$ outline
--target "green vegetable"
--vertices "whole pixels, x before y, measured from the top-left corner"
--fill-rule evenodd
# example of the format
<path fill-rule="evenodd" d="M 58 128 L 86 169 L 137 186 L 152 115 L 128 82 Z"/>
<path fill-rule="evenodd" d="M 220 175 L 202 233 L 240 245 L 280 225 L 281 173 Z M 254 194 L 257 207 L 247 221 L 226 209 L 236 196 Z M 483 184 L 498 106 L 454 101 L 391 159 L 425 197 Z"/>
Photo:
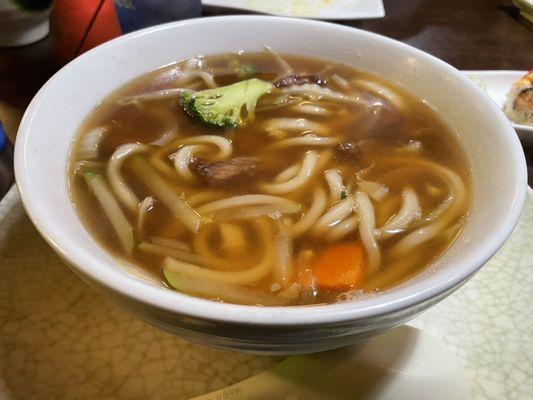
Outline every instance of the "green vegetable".
<path fill-rule="evenodd" d="M 254 75 L 258 73 L 259 72 L 258 68 L 253 65 L 249 64 L 246 64 L 241 67 L 238 72 L 238 75 L 242 77 L 249 77 Z"/>
<path fill-rule="evenodd" d="M 87 178 L 92 179 L 100 175 L 101 174 L 97 171 L 91 170 L 85 170 L 84 172 L 83 170 L 83 175 Z"/>
<path fill-rule="evenodd" d="M 257 67 L 251 64 L 242 64 L 238 59 L 232 58 L 228 63 L 228 65 L 237 75 L 240 79 L 250 78 L 258 73 L 259 71 Z"/>
<path fill-rule="evenodd" d="M 221 127 L 229 127 L 234 128 L 243 125 L 247 119 L 252 119 L 257 101 L 263 95 L 272 89 L 273 84 L 254 78 L 227 86 L 195 92 L 184 92 L 181 99 L 182 104 L 189 115 L 204 123 Z M 242 112 L 243 106 L 246 110 L 246 115 L 243 119 Z"/>
<path fill-rule="evenodd" d="M 342 191 L 341 192 L 341 197 L 340 195 L 341 200 L 342 200 L 346 199 L 348 195 L 346 191 L 344 190 Z"/>

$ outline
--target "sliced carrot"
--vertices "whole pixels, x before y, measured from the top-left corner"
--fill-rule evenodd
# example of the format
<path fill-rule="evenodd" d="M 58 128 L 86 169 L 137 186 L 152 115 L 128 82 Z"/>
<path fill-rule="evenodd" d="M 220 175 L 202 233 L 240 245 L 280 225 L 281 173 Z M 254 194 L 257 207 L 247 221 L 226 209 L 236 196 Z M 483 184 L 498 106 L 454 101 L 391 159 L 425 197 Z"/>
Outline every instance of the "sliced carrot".
<path fill-rule="evenodd" d="M 365 252 L 363 246 L 359 241 L 354 243 L 344 243 L 332 245 L 318 254 L 315 264 L 313 266 L 313 270 L 316 277 L 318 287 L 326 289 L 347 289 L 359 286 L 363 282 L 366 270 Z"/>

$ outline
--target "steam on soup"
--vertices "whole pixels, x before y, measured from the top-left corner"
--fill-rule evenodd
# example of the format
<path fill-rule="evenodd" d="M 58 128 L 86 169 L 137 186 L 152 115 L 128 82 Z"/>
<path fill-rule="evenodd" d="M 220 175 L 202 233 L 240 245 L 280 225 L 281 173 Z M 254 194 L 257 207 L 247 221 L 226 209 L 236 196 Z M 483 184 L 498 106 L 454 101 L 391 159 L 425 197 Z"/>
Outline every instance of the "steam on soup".
<path fill-rule="evenodd" d="M 166 285 L 181 292 L 213 300 L 244 304 L 277 305 L 328 303 L 349 299 L 393 286 L 424 269 L 450 245 L 460 230 L 469 207 L 469 183 L 465 158 L 454 136 L 427 106 L 385 80 L 350 67 L 312 58 L 268 52 L 228 54 L 190 59 L 149 72 L 111 94 L 88 117 L 74 143 L 70 165 L 72 198 L 81 218 L 95 238 L 112 253 L 147 271 Z"/>

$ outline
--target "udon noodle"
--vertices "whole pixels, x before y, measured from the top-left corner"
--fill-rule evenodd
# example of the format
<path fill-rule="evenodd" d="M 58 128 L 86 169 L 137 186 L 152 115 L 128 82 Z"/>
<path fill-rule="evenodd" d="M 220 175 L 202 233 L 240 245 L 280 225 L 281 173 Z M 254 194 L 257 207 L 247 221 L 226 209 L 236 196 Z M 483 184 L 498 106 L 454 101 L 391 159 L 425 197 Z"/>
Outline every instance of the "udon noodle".
<path fill-rule="evenodd" d="M 190 59 L 157 69 L 134 80 L 109 95 L 89 116 L 75 139 L 69 169 L 73 202 L 87 228 L 105 249 L 152 274 L 164 285 L 181 292 L 217 301 L 268 306 L 326 303 L 356 299 L 395 286 L 428 267 L 456 238 L 468 213 L 470 192 L 467 163 L 455 136 L 431 109 L 385 79 L 346 66 L 301 56 L 280 54 L 268 49 L 259 53 L 228 54 Z M 252 91 L 254 85 L 260 85 L 261 92 L 214 125 L 203 113 L 187 105 L 186 100 L 210 93 L 214 105 L 230 90 Z M 241 116 L 237 123 L 227 123 L 237 112 Z"/>

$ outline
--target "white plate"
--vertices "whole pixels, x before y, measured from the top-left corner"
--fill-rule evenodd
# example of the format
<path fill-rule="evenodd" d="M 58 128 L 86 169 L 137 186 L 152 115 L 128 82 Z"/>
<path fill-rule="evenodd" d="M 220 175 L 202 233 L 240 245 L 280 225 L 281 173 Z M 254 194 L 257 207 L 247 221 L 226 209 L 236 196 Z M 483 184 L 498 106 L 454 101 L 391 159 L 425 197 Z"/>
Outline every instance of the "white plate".
<path fill-rule="evenodd" d="M 496 70 L 492 71 L 461 71 L 466 75 L 492 98 L 502 110 L 506 100 L 506 96 L 512 84 L 526 74 L 528 71 L 517 71 Z M 533 142 L 533 126 L 513 123 L 513 125 L 519 136 L 524 141 Z"/>
<path fill-rule="evenodd" d="M 77 399 L 123 400 L 138 399 L 178 400 L 186 399 L 231 385 L 276 365 L 282 358 L 255 356 L 208 348 L 190 343 L 148 325 L 103 297 L 73 274 L 39 235 L 25 214 L 14 187 L 0 204 L 0 400 L 30 399 L 34 400 Z M 472 399 L 533 399 L 533 315 L 531 308 L 533 297 L 533 190 L 529 191 L 522 216 L 512 236 L 492 260 L 461 289 L 414 320 L 409 324 L 436 338 L 416 343 L 416 348 L 423 350 L 428 343 L 438 347 L 440 342 L 452 355 L 443 354 L 449 361 L 454 354 L 466 371 Z M 390 375 L 380 381 L 377 394 L 365 398 L 374 400 L 406 380 Z M 296 363 L 295 371 L 306 372 L 322 364 L 310 362 L 322 356 L 318 354 L 306 356 L 307 363 Z M 460 378 L 443 372 L 441 379 L 462 388 Z M 435 376 L 435 369 L 415 376 Z M 439 371 L 451 364 L 443 358 Z M 397 390 L 387 398 L 401 399 Z M 378 353 L 371 351 L 367 355 L 374 361 Z M 297 356 L 287 359 L 293 366 Z M 411 395 L 410 399 L 431 398 Z M 460 396 L 453 396 L 449 399 L 465 400 Z M 370 341 L 376 346 L 382 342 Z M 396 346 L 405 351 L 406 346 Z"/>
<path fill-rule="evenodd" d="M 203 5 L 216 6 L 258 12 L 275 15 L 281 15 L 307 18 L 332 20 L 341 19 L 358 19 L 379 18 L 384 17 L 385 13 L 382 0 L 202 0 Z"/>

